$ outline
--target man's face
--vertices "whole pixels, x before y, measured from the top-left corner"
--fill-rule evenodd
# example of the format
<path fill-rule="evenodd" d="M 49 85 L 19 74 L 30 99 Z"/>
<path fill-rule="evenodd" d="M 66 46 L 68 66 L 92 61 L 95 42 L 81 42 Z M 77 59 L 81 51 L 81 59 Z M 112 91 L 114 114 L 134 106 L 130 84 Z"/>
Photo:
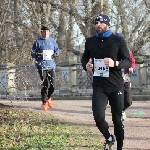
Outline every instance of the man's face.
<path fill-rule="evenodd" d="M 41 33 L 44 38 L 48 38 L 50 34 L 49 30 L 43 30 Z"/>
<path fill-rule="evenodd" d="M 102 21 L 96 21 L 95 26 L 97 32 L 99 33 L 103 33 L 109 29 L 109 26 L 107 25 Z"/>

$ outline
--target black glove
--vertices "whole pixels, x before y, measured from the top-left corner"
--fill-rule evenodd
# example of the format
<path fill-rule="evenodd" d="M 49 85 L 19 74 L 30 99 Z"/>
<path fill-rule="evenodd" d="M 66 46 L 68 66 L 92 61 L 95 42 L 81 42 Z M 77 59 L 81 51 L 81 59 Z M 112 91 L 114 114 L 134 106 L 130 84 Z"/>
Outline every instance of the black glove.
<path fill-rule="evenodd" d="M 56 54 L 54 54 L 50 57 L 53 59 L 53 58 L 57 58 L 59 56 Z"/>

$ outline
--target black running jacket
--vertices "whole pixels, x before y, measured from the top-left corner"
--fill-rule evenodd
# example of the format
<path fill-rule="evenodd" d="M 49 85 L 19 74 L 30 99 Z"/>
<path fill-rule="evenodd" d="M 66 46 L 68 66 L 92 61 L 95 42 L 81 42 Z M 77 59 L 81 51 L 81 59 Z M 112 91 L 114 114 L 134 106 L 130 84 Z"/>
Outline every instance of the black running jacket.
<path fill-rule="evenodd" d="M 105 77 L 93 76 L 93 88 L 98 88 L 105 92 L 105 91 L 108 92 L 118 91 L 121 89 L 123 89 L 123 81 L 121 69 L 128 69 L 131 65 L 131 63 L 128 49 L 124 40 L 124 39 L 113 34 L 109 37 L 105 38 L 99 38 L 95 36 L 87 38 L 86 42 L 85 43 L 85 48 L 84 52 L 82 56 L 81 62 L 84 70 L 87 71 L 86 69 L 86 65 L 91 57 L 92 59 L 92 63 L 94 60 L 94 58 L 99 59 L 110 58 L 115 61 L 119 61 L 119 66 L 111 67 L 109 69 L 109 77 Z"/>

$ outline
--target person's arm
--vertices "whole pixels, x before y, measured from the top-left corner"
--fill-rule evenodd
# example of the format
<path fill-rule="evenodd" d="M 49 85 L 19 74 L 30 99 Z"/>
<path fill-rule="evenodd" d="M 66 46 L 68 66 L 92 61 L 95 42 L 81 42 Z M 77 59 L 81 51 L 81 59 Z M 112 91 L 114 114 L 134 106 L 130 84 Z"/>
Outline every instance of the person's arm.
<path fill-rule="evenodd" d="M 124 39 L 122 38 L 120 38 L 120 42 L 118 54 L 120 60 L 116 60 L 114 64 L 117 69 L 129 69 L 131 66 L 131 62 L 129 52 L 126 44 Z"/>
<path fill-rule="evenodd" d="M 135 59 L 132 52 L 130 50 L 130 54 L 131 66 L 129 69 L 129 72 L 132 73 L 133 73 L 133 72 L 135 69 Z"/>
<path fill-rule="evenodd" d="M 35 41 L 32 47 L 31 54 L 32 58 L 36 58 L 35 59 L 38 57 L 38 53 L 36 52 L 37 48 L 37 42 Z"/>
<path fill-rule="evenodd" d="M 123 38 L 120 38 L 120 42 L 119 40 L 120 45 L 119 46 L 118 44 L 119 48 L 117 56 L 118 57 L 117 60 L 110 58 L 104 58 L 104 62 L 107 67 L 115 67 L 117 69 L 129 69 L 130 66 L 131 68 L 131 61 L 129 56 L 129 52 L 127 48 L 126 44 Z M 116 43 L 117 45 L 117 42 Z"/>
<path fill-rule="evenodd" d="M 90 54 L 88 48 L 88 38 L 85 43 L 85 49 L 81 59 L 82 66 L 85 71 L 87 71 L 87 63 L 89 63 L 90 58 Z M 91 60 L 90 63 L 92 64 Z"/>
<path fill-rule="evenodd" d="M 131 64 L 132 62 L 131 66 L 134 70 L 136 66 L 135 62 L 135 59 L 133 54 L 130 50 L 130 54 Z"/>

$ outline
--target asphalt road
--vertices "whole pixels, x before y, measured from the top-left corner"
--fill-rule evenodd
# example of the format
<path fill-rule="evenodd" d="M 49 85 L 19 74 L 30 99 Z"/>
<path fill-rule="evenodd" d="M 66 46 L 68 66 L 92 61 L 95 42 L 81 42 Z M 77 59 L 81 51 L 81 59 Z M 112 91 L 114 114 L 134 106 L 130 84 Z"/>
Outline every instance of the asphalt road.
<path fill-rule="evenodd" d="M 128 118 L 124 121 L 125 129 L 125 135 L 124 146 L 123 150 L 150 150 L 150 101 L 133 101 L 133 105 L 126 111 L 127 117 Z M 91 101 L 89 100 L 54 100 L 53 102 L 55 107 L 50 109 L 50 107 L 47 111 L 43 111 L 44 113 L 48 114 L 52 114 L 52 115 L 64 120 L 69 121 L 76 124 L 81 124 L 87 126 L 89 126 L 93 131 L 102 136 L 95 125 L 93 118 L 91 107 Z M 12 105 L 23 108 L 28 109 L 32 109 L 36 111 L 42 111 L 40 105 L 41 107 L 41 102 L 39 101 L 17 101 L 13 100 L 12 103 L 8 100 L 0 100 L 0 103 Z M 111 117 L 110 108 L 110 106 L 107 106 L 106 113 L 106 119 L 108 122 L 110 127 L 109 129 L 112 134 L 113 134 L 113 125 Z M 116 145 L 114 145 L 114 150 L 116 147 Z"/>

